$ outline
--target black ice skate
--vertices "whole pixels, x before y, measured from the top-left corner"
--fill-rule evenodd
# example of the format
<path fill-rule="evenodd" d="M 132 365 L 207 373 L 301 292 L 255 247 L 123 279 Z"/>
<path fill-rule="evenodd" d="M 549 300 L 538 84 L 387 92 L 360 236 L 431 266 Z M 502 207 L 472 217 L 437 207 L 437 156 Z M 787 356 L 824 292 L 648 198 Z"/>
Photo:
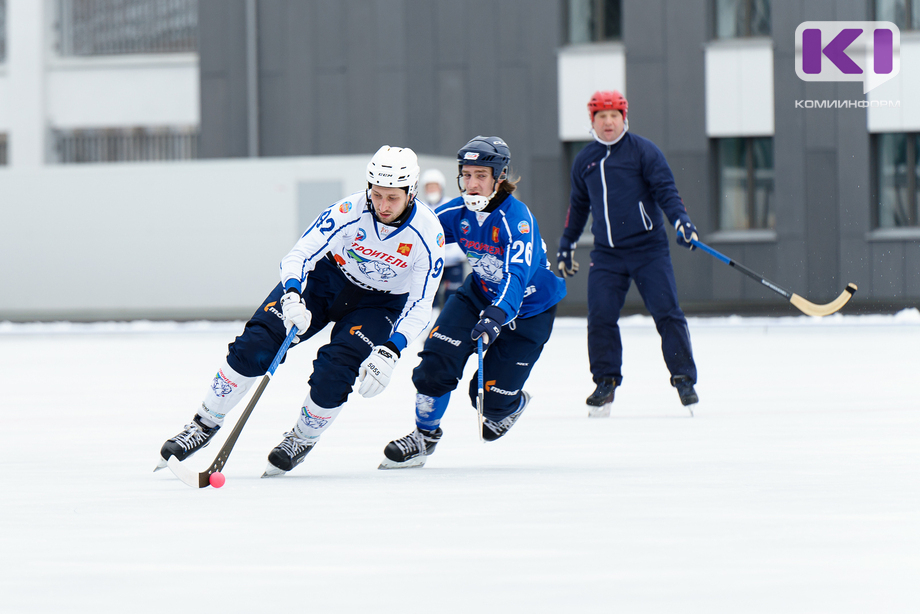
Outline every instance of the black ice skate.
<path fill-rule="evenodd" d="M 531 399 L 531 395 L 525 391 L 522 391 L 522 399 L 521 406 L 513 413 L 498 421 L 494 421 L 488 418 L 483 418 L 482 436 L 484 441 L 489 442 L 494 441 L 505 435 L 520 417 L 523 413 Z"/>
<path fill-rule="evenodd" d="M 698 403 L 699 399 L 689 376 L 683 375 L 676 375 L 671 378 L 671 382 L 672 386 L 676 387 L 681 401 L 682 405 L 689 406 Z M 691 413 L 692 415 L 692 409 L 690 409 Z"/>
<path fill-rule="evenodd" d="M 272 450 L 268 457 L 268 465 L 262 477 L 274 477 L 283 475 L 303 462 L 306 456 L 315 445 L 316 440 L 309 441 L 299 438 L 293 430 L 284 434 L 284 438 L 280 444 Z"/>
<path fill-rule="evenodd" d="M 588 417 L 609 417 L 617 383 L 614 378 L 603 378 L 597 384 L 597 389 L 585 400 L 589 410 Z"/>
<path fill-rule="evenodd" d="M 385 448 L 384 453 L 385 457 L 377 469 L 391 469 L 417 467 L 423 466 L 428 458 L 434 451 L 443 433 L 441 428 L 432 431 L 416 428 L 413 432 L 406 436 L 390 442 Z"/>
<path fill-rule="evenodd" d="M 182 432 L 165 442 L 161 449 L 159 462 L 154 471 L 165 468 L 170 457 L 175 456 L 179 461 L 183 461 L 200 449 L 206 446 L 220 428 L 220 426 L 208 427 L 202 423 L 200 417 L 196 413 L 191 423 L 187 424 Z"/>

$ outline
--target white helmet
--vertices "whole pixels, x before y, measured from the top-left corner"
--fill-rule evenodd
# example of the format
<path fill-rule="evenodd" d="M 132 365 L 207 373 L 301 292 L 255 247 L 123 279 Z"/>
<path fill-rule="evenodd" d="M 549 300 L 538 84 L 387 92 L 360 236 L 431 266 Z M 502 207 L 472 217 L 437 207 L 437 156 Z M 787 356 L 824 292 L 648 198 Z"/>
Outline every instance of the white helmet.
<path fill-rule="evenodd" d="M 433 168 L 425 171 L 421 177 L 420 184 L 424 186 L 430 183 L 434 183 L 438 184 L 443 192 L 446 185 L 446 179 L 443 173 L 437 169 Z"/>
<path fill-rule="evenodd" d="M 414 151 L 408 148 L 391 147 L 385 144 L 377 152 L 367 166 L 367 180 L 369 184 L 385 187 L 399 187 L 406 188 L 410 202 L 416 194 L 418 189 L 420 170 L 417 157 Z"/>

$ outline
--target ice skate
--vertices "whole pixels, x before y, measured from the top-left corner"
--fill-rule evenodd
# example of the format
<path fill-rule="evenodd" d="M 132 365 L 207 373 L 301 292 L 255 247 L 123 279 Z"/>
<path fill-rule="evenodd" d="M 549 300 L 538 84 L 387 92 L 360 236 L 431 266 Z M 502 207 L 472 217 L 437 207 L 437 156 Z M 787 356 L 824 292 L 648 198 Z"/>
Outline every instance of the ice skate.
<path fill-rule="evenodd" d="M 672 386 L 676 387 L 681 401 L 682 405 L 687 406 L 692 416 L 693 412 L 690 406 L 700 401 L 689 376 L 683 375 L 676 375 L 671 378 L 671 382 Z"/>
<path fill-rule="evenodd" d="M 268 457 L 268 464 L 264 473 L 261 477 L 275 477 L 283 475 L 303 462 L 306 456 L 315 445 L 316 441 L 309 441 L 302 439 L 292 430 L 284 434 L 284 438 L 280 444 L 272 450 Z"/>
<path fill-rule="evenodd" d="M 520 407 L 513 413 L 498 421 L 494 421 L 485 417 L 483 419 L 482 436 L 484 441 L 489 442 L 494 441 L 505 435 L 520 417 L 523 413 L 531 399 L 530 394 L 522 390 L 522 398 Z"/>
<path fill-rule="evenodd" d="M 155 471 L 165 468 L 170 457 L 175 456 L 179 461 L 183 461 L 200 449 L 206 446 L 220 428 L 220 426 L 209 427 L 203 424 L 200 417 L 196 414 L 191 422 L 185 426 L 183 431 L 165 442 L 160 451 L 160 456 Z"/>
<path fill-rule="evenodd" d="M 424 466 L 428 456 L 432 454 L 443 433 L 441 428 L 432 431 L 416 428 L 413 432 L 406 436 L 390 442 L 385 448 L 384 453 L 385 457 L 377 469 L 392 469 L 418 467 Z"/>
<path fill-rule="evenodd" d="M 594 418 L 609 417 L 617 383 L 614 378 L 603 378 L 597 385 L 596 390 L 585 400 L 588 407 L 588 417 Z"/>

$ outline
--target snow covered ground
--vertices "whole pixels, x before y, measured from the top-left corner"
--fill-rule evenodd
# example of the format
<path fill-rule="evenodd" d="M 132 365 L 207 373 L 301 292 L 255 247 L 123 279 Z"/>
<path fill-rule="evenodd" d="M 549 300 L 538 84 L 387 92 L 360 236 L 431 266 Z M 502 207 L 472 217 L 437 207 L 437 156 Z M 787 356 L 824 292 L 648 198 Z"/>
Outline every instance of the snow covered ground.
<path fill-rule="evenodd" d="M 445 436 L 426 468 L 378 472 L 383 445 L 413 429 L 412 351 L 405 353 L 390 389 L 371 401 L 356 395 L 304 464 L 285 478 L 260 480 L 267 454 L 295 420 L 319 339 L 296 348 L 266 390 L 224 470 L 228 483 L 221 489 L 189 489 L 166 470 L 152 474 L 160 445 L 189 421 L 240 323 L 168 323 L 0 325 L 0 612 L 708 612 L 918 612 L 920 604 L 920 312 L 911 310 L 892 316 L 760 319 L 691 319 L 690 327 L 700 374 L 694 419 L 680 404 L 662 361 L 657 333 L 647 316 L 624 319 L 625 375 L 611 419 L 587 420 L 584 399 L 593 389 L 588 375 L 584 319 L 561 319 L 527 387 L 535 400 L 508 436 L 487 446 L 477 440 L 475 415 L 464 394 L 455 394 L 443 425 Z M 201 471 L 212 460 L 229 426 L 213 445 L 188 462 Z"/>

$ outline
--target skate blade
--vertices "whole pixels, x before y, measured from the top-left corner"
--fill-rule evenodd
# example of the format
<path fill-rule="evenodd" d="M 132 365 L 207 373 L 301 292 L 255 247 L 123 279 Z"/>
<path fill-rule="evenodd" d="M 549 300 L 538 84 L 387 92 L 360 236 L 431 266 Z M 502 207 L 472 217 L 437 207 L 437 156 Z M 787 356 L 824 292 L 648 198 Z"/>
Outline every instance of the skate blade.
<path fill-rule="evenodd" d="M 611 412 L 612 403 L 607 403 L 603 405 L 598 407 L 589 406 L 588 417 L 591 418 L 605 418 L 610 416 Z"/>
<path fill-rule="evenodd" d="M 427 456 L 419 456 L 404 462 L 399 462 L 393 461 L 385 457 L 378 467 L 378 470 L 405 469 L 406 468 L 419 468 L 424 466 L 427 459 Z"/>
<path fill-rule="evenodd" d="M 154 470 L 152 471 L 156 472 L 161 470 L 167 467 L 167 461 L 160 457 L 156 466 Z"/>
<path fill-rule="evenodd" d="M 282 476 L 288 473 L 276 467 L 269 462 L 266 469 L 261 478 L 273 478 Z"/>

